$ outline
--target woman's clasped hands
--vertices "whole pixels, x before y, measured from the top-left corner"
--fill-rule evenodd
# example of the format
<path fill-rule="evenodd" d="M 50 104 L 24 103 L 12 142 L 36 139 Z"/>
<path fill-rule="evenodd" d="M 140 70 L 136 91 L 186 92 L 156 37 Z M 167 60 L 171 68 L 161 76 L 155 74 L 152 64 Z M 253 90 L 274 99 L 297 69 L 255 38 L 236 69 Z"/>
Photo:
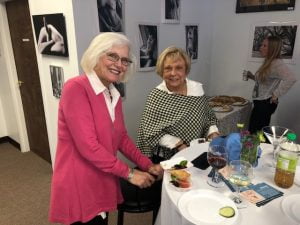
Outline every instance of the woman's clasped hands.
<path fill-rule="evenodd" d="M 163 170 L 161 166 L 158 164 L 153 164 L 149 167 L 148 172 L 144 172 L 140 170 L 136 169 L 133 170 L 133 174 L 132 178 L 129 179 L 129 182 L 141 188 L 146 188 L 151 186 L 155 181 L 155 180 L 159 180 L 162 179 L 163 174 Z"/>

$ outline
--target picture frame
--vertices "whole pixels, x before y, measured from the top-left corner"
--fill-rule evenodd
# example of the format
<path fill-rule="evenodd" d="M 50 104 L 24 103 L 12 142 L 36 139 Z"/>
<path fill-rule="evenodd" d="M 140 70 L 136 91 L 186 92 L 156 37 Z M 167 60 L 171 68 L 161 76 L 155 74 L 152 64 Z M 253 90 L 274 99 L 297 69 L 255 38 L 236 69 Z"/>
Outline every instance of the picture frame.
<path fill-rule="evenodd" d="M 195 62 L 198 58 L 198 35 L 199 33 L 198 28 L 198 24 L 186 24 L 185 27 L 185 31 L 186 49 L 185 49 L 187 53 L 190 57 L 191 58 L 191 62 Z"/>
<path fill-rule="evenodd" d="M 50 65 L 50 73 L 52 86 L 53 96 L 59 99 L 61 96 L 61 94 L 64 82 L 64 77 L 63 68 L 58 66 Z"/>
<path fill-rule="evenodd" d="M 155 69 L 156 63 L 158 56 L 158 37 L 159 27 L 157 24 L 145 23 L 139 23 L 138 26 L 138 34 L 139 50 L 137 56 L 138 54 L 138 70 L 141 71 L 151 71 Z"/>
<path fill-rule="evenodd" d="M 125 1 L 123 0 L 97 0 L 98 15 L 99 25 L 99 31 L 102 32 L 124 32 L 124 21 L 125 5 L 124 7 Z"/>
<path fill-rule="evenodd" d="M 50 55 L 67 57 L 69 56 L 68 49 L 68 43 L 66 31 L 65 18 L 62 13 L 57 13 L 54 14 L 33 15 L 33 22 L 38 50 L 41 54 Z"/>
<path fill-rule="evenodd" d="M 175 23 L 180 23 L 181 2 L 181 1 L 182 0 L 161 0 L 162 2 L 161 12 L 162 18 L 162 23 L 172 23 L 177 24 Z"/>
<path fill-rule="evenodd" d="M 298 26 L 297 22 L 267 22 L 263 23 L 259 23 L 253 24 L 250 34 L 250 40 L 248 54 L 248 61 L 261 62 L 263 61 L 263 58 L 260 56 L 259 49 L 263 40 L 267 37 L 271 35 L 278 36 L 282 38 L 283 44 L 281 57 L 285 63 L 295 64 L 297 52 L 299 51 L 299 47 L 297 48 L 296 42 Z"/>
<path fill-rule="evenodd" d="M 245 13 L 256 12 L 275 11 L 289 10 L 288 11 L 294 10 L 295 6 L 295 0 L 271 0 L 267 1 L 255 0 L 237 0 L 236 3 L 236 13 Z"/>

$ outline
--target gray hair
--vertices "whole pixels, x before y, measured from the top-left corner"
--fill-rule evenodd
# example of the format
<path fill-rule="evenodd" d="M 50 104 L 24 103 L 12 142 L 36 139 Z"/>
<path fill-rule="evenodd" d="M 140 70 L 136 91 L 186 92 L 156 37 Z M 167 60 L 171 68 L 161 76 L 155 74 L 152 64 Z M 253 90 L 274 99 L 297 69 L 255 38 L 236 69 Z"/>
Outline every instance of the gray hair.
<path fill-rule="evenodd" d="M 131 44 L 129 40 L 125 35 L 117 33 L 111 32 L 106 32 L 98 35 L 92 40 L 89 46 L 84 53 L 81 59 L 81 66 L 83 70 L 86 74 L 91 73 L 94 69 L 98 62 L 100 57 L 104 55 L 108 50 L 115 46 L 127 46 L 129 49 L 129 57 L 132 61 L 134 63 L 131 63 L 128 67 L 126 72 L 123 77 L 121 81 L 127 81 L 131 75 L 135 72 L 136 66 L 136 59 L 134 55 L 132 54 L 131 49 Z"/>

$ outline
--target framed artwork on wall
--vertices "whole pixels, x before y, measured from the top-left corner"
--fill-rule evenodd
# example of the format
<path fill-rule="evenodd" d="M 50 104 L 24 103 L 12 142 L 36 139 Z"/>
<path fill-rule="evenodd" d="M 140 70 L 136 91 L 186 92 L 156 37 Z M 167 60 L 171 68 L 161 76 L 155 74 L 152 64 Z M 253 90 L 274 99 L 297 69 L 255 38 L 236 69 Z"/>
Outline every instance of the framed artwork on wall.
<path fill-rule="evenodd" d="M 138 25 L 139 39 L 139 54 L 138 65 L 139 71 L 150 71 L 155 69 L 156 63 L 158 55 L 158 25 L 152 24 L 140 24 Z"/>
<path fill-rule="evenodd" d="M 179 23 L 180 21 L 180 1 L 182 0 L 161 0 L 162 2 L 162 23 Z"/>
<path fill-rule="evenodd" d="M 295 0 L 237 0 L 236 5 L 236 13 L 240 13 L 257 12 L 272 11 L 289 10 L 294 10 L 295 6 Z"/>
<path fill-rule="evenodd" d="M 68 50 L 66 30 L 65 21 L 63 14 L 60 13 L 56 14 L 33 15 L 33 21 L 38 50 L 42 54 L 48 55 L 52 55 L 68 57 Z"/>
<path fill-rule="evenodd" d="M 195 62 L 198 58 L 198 25 L 194 25 L 188 24 L 190 25 L 185 25 L 185 31 L 186 47 L 186 51 L 187 53 L 190 57 L 192 62 Z"/>
<path fill-rule="evenodd" d="M 296 37 L 298 25 L 292 22 L 268 22 L 266 23 L 257 24 L 253 25 L 252 31 L 250 37 L 251 42 L 249 47 L 248 60 L 253 61 L 262 62 L 263 60 L 260 54 L 259 49 L 264 39 L 269 36 L 278 36 L 282 39 L 283 43 L 281 53 L 281 57 L 286 63 L 290 63 L 295 64 L 295 57 L 296 53 L 295 52 L 299 50 L 295 44 L 296 42 Z"/>
<path fill-rule="evenodd" d="M 98 15 L 100 32 L 124 32 L 124 0 L 97 0 Z"/>
<path fill-rule="evenodd" d="M 61 67 L 50 65 L 50 71 L 51 79 L 53 94 L 54 97 L 59 98 L 61 97 L 61 94 L 64 82 L 63 72 L 63 68 Z"/>

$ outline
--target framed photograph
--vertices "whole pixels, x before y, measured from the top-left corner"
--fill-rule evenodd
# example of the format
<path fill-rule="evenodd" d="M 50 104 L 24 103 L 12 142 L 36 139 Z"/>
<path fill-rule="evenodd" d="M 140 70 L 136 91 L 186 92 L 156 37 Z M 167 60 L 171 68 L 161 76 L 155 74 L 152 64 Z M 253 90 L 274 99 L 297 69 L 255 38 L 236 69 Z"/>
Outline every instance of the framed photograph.
<path fill-rule="evenodd" d="M 198 25 L 186 25 L 185 28 L 186 47 L 186 51 L 187 53 L 190 57 L 192 62 L 196 61 L 198 58 Z"/>
<path fill-rule="evenodd" d="M 289 10 L 294 10 L 295 6 L 295 0 L 237 0 L 236 5 L 236 13 L 240 13 L 257 12 L 272 11 Z"/>
<path fill-rule="evenodd" d="M 98 15 L 100 32 L 124 32 L 124 0 L 97 0 Z"/>
<path fill-rule="evenodd" d="M 139 24 L 138 26 L 139 38 L 139 54 L 138 65 L 139 71 L 150 71 L 155 69 L 156 63 L 158 55 L 158 25 L 148 24 Z"/>
<path fill-rule="evenodd" d="M 61 97 L 61 94 L 64 82 L 63 72 L 63 68 L 61 67 L 50 65 L 50 69 L 51 79 L 53 94 L 54 97 L 59 98 Z"/>
<path fill-rule="evenodd" d="M 271 23 L 265 23 L 253 25 L 253 27 L 250 38 L 251 42 L 249 47 L 248 60 L 251 61 L 262 62 L 263 60 L 260 54 L 259 50 L 262 43 L 265 38 L 269 36 L 278 36 L 282 38 L 283 44 L 281 53 L 281 57 L 286 63 L 290 63 L 295 64 L 295 50 L 296 52 L 295 46 L 297 30 L 298 25 L 294 23 L 283 22 Z"/>
<path fill-rule="evenodd" d="M 68 57 L 68 50 L 66 30 L 65 21 L 63 14 L 59 13 L 55 14 L 33 15 L 33 21 L 38 51 L 42 54 L 48 55 L 52 55 Z"/>
<path fill-rule="evenodd" d="M 179 23 L 180 21 L 180 1 L 182 0 L 161 0 L 162 2 L 162 23 Z"/>

